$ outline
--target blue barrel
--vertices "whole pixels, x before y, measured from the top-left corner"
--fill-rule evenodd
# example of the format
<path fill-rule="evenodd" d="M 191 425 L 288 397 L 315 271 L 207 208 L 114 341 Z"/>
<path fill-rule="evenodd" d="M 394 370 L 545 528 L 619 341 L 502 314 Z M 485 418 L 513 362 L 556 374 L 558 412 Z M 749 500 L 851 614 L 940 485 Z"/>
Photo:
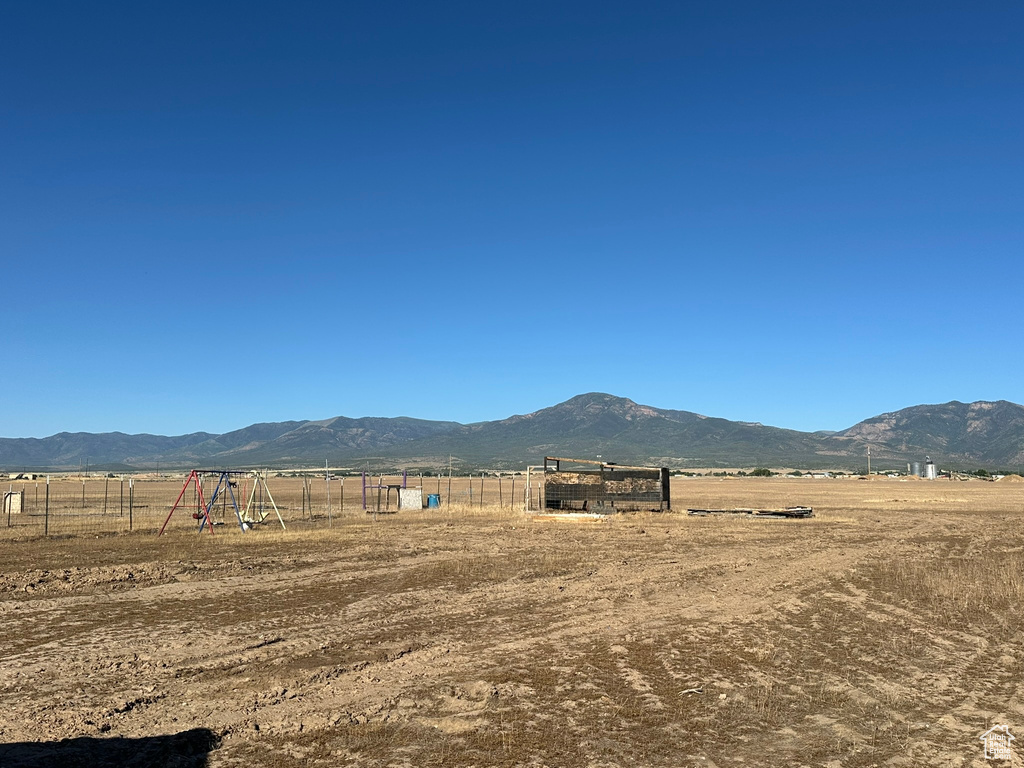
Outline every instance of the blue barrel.
<path fill-rule="evenodd" d="M 439 508 L 440 504 L 441 498 L 439 494 L 427 494 L 427 508 Z"/>

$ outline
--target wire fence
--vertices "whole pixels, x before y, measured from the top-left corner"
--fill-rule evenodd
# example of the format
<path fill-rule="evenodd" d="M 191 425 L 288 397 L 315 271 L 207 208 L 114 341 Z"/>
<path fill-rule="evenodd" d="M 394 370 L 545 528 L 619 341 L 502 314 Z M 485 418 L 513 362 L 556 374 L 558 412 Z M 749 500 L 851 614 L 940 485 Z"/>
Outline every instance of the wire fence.
<path fill-rule="evenodd" d="M 168 532 L 205 528 L 207 517 L 215 530 L 221 527 L 247 528 L 261 525 L 320 528 L 364 518 L 368 514 L 400 513 L 401 490 L 418 492 L 403 498 L 419 499 L 423 511 L 472 508 L 541 509 L 542 478 L 534 474 L 528 491 L 526 476 L 514 474 L 461 476 L 435 475 L 331 475 L 279 475 L 271 472 L 264 475 L 265 485 L 252 473 L 232 473 L 223 482 L 218 474 L 204 474 L 188 483 L 189 475 L 54 476 L 8 482 L 4 489 L 0 537 L 69 536 L 137 532 L 157 534 L 165 525 Z"/>

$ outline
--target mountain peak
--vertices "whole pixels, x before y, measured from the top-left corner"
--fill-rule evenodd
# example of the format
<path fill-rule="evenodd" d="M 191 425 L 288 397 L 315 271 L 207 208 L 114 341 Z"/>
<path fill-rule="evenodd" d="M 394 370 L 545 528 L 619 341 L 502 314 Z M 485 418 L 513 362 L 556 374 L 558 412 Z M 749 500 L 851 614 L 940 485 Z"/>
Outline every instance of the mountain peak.
<path fill-rule="evenodd" d="M 918 405 L 872 417 L 836 434 L 837 437 L 886 446 L 890 450 L 908 457 L 927 454 L 954 461 L 988 465 L 1017 466 L 1024 462 L 1024 406 L 1003 400 L 965 403 L 956 400 L 941 404 Z"/>
<path fill-rule="evenodd" d="M 628 420 L 642 419 L 663 416 L 665 413 L 649 406 L 641 405 L 631 399 L 598 392 L 593 392 L 576 396 L 564 402 L 537 413 L 562 413 L 571 414 L 579 418 L 588 418 L 600 415 L 612 415 Z"/>
<path fill-rule="evenodd" d="M 552 407 L 572 406 L 577 407 L 586 406 L 594 404 L 604 405 L 623 404 L 631 404 L 635 405 L 635 402 L 627 398 L 622 397 L 600 392 L 592 392 L 577 395 Z"/>

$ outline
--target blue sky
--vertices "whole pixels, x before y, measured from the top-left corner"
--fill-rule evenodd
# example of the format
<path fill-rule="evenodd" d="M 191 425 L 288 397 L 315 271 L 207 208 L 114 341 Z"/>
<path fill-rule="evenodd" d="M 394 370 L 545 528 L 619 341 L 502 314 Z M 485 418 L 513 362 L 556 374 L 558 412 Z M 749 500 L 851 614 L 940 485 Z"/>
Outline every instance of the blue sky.
<path fill-rule="evenodd" d="M 1015 351 L 1024 243 L 1024 46 L 1024 8 L 1014 3 L 268 3 L 9 3 L 0 8 L 0 235 L 4 360 L 0 374 L 0 436 L 43 436 L 60 431 L 221 432 L 261 421 L 371 415 L 478 421 L 532 411 L 583 392 L 606 391 L 652 405 L 800 429 L 839 429 L 881 412 L 921 403 L 984 399 L 1024 400 L 1024 366 Z"/>

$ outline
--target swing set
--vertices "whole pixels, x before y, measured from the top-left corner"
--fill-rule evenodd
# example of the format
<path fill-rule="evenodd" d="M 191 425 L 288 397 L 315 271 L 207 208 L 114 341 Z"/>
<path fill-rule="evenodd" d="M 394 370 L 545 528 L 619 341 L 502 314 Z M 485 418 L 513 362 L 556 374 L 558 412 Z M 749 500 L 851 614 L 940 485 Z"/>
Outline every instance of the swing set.
<path fill-rule="evenodd" d="M 286 527 L 267 484 L 265 473 L 258 471 L 194 470 L 190 472 L 158 535 L 162 535 L 173 514 L 180 507 L 193 507 L 192 518 L 197 521 L 199 534 L 207 527 L 212 535 L 215 522 L 211 514 L 216 511 L 216 503 L 220 500 L 222 519 L 226 514 L 228 498 L 241 532 L 246 532 L 254 525 L 264 523 L 270 516 L 267 501 L 280 522 L 282 529 Z M 239 481 L 231 478 L 252 478 L 253 482 L 244 510 L 240 508 L 239 499 L 235 492 Z M 213 495 L 206 501 L 203 485 L 205 477 L 217 477 Z M 190 485 L 194 488 L 191 503 L 181 504 Z M 243 500 L 246 494 L 244 489 L 241 496 Z M 223 519 L 215 524 L 224 524 Z"/>

